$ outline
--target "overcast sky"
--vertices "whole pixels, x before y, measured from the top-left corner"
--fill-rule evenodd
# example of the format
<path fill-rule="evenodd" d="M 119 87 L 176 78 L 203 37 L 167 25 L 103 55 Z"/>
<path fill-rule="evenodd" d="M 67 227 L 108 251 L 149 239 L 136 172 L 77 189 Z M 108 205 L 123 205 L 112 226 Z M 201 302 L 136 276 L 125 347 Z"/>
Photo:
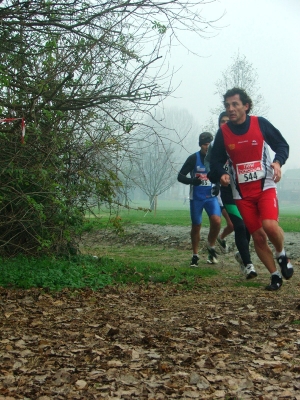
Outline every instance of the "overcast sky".
<path fill-rule="evenodd" d="M 223 28 L 213 33 L 217 36 L 207 39 L 201 39 L 194 36 L 188 46 L 196 51 L 201 57 L 196 56 L 183 49 L 176 48 L 172 50 L 172 59 L 176 68 L 181 67 L 173 80 L 173 87 L 182 82 L 175 93 L 176 99 L 169 99 L 165 102 L 165 106 L 174 106 L 187 109 L 200 125 L 204 125 L 211 115 L 210 110 L 220 105 L 219 95 L 214 94 L 216 90 L 215 82 L 221 78 L 221 74 L 227 67 L 233 63 L 233 58 L 238 52 L 245 56 L 256 70 L 261 94 L 269 108 L 267 118 L 275 127 L 279 129 L 290 145 L 290 156 L 283 170 L 300 167 L 300 53 L 299 49 L 300 39 L 300 0 L 219 0 L 214 3 L 202 6 L 202 13 L 204 17 L 214 19 L 226 12 L 223 18 L 215 24 Z"/>

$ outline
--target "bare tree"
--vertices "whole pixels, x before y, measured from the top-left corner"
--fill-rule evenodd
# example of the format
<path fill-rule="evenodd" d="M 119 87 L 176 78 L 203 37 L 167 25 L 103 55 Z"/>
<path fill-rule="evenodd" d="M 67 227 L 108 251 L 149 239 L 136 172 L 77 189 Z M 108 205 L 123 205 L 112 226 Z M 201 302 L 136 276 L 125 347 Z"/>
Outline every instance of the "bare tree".
<path fill-rule="evenodd" d="M 175 182 L 177 178 L 174 173 L 174 151 L 172 148 L 171 144 L 165 145 L 162 144 L 158 137 L 154 136 L 152 144 L 146 148 L 144 148 L 134 162 L 135 172 L 134 183 L 148 196 L 150 208 L 152 210 L 156 210 L 157 204 L 157 197 L 171 187 Z"/>
<path fill-rule="evenodd" d="M 178 164 L 176 167 L 181 164 L 181 161 L 185 156 L 194 151 L 198 144 L 198 138 L 201 131 L 200 125 L 196 122 L 194 118 L 186 109 L 182 109 L 175 107 L 169 107 L 171 108 L 159 109 L 156 113 L 156 117 L 153 126 L 154 130 L 158 133 L 161 139 L 172 144 Z"/>
<path fill-rule="evenodd" d="M 238 52 L 233 58 L 233 62 L 222 72 L 221 77 L 216 83 L 216 94 L 218 94 L 220 99 L 220 106 L 211 111 L 215 117 L 211 117 L 204 127 L 205 129 L 216 132 L 218 128 L 217 123 L 217 117 L 224 109 L 223 104 L 223 96 L 227 90 L 236 87 L 243 88 L 251 96 L 253 103 L 253 108 L 251 113 L 257 115 L 266 116 L 268 108 L 263 97 L 260 92 L 257 72 L 252 63 L 243 55 Z"/>
<path fill-rule="evenodd" d="M 176 178 L 180 167 L 185 158 L 198 147 L 198 139 L 200 132 L 199 126 L 191 115 L 186 109 L 170 108 L 157 108 L 155 111 L 155 119 L 147 118 L 141 131 L 138 146 L 139 151 L 135 153 L 137 158 L 133 157 L 133 163 L 134 167 L 131 171 L 133 183 L 140 187 L 141 190 L 149 196 L 150 204 L 154 205 L 158 195 L 166 191 L 174 185 L 178 183 Z M 146 175 L 152 178 L 148 180 L 143 179 Z M 143 176 L 142 178 L 139 171 L 143 171 Z M 182 185 L 178 185 L 180 190 Z"/>

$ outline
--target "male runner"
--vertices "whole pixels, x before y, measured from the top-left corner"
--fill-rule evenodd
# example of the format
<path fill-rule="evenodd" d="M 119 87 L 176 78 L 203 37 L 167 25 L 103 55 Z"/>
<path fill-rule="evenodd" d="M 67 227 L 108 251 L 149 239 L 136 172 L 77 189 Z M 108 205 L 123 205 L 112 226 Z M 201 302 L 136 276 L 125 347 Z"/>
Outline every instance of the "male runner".
<path fill-rule="evenodd" d="M 216 196 L 213 195 L 213 186 L 207 177 L 207 173 L 204 164 L 204 160 L 209 144 L 213 139 L 212 133 L 204 132 L 199 135 L 199 141 L 200 151 L 189 156 L 182 167 L 177 178 L 179 182 L 190 185 L 190 214 L 192 223 L 191 232 L 191 238 L 193 254 L 190 266 L 197 267 L 199 259 L 198 252 L 198 247 L 200 239 L 200 234 L 202 219 L 202 213 L 204 208 L 209 217 L 210 225 L 207 242 L 208 257 L 207 262 L 214 265 L 218 262 L 217 258 L 217 254 L 215 250 L 215 245 L 221 226 L 221 210 Z M 190 173 L 190 177 L 186 176 Z"/>
<path fill-rule="evenodd" d="M 235 236 L 235 242 L 238 250 L 239 251 L 235 253 L 235 257 L 238 262 L 240 266 L 241 272 L 245 275 L 246 279 L 251 279 L 256 277 L 257 273 L 252 262 L 249 249 L 250 235 L 239 212 L 237 207 L 233 198 L 232 191 L 230 185 L 228 186 L 221 186 L 220 189 L 221 200 L 224 207 L 233 225 Z M 220 127 L 229 121 L 229 117 L 227 116 L 226 112 L 222 112 L 219 116 L 218 122 Z M 205 158 L 205 165 L 208 171 L 210 171 L 210 166 L 206 164 L 210 162 L 211 158 L 211 154 L 213 142 L 209 146 L 207 154 Z M 228 163 L 227 161 L 223 168 L 228 171 Z"/>
<path fill-rule="evenodd" d="M 281 167 L 287 160 L 289 153 L 289 146 L 279 131 L 269 121 L 262 117 L 248 115 L 252 106 L 252 100 L 243 89 L 234 88 L 227 91 L 224 96 L 224 105 L 230 121 L 221 127 L 217 133 L 211 155 L 210 172 L 210 179 L 214 182 L 219 182 L 225 186 L 231 184 L 234 199 L 246 226 L 253 238 L 256 253 L 271 274 L 271 281 L 266 290 L 278 290 L 282 285 L 282 276 L 286 279 L 290 279 L 293 274 L 293 267 L 284 249 L 284 234 L 278 223 L 278 203 L 276 185 L 281 179 Z M 267 239 L 273 244 L 277 261 L 281 269 L 281 273 L 276 268 L 271 248 L 268 244 Z M 268 149 L 268 144 L 274 152 L 275 156 L 272 163 Z M 229 169 L 228 173 L 223 166 L 229 158 Z"/>

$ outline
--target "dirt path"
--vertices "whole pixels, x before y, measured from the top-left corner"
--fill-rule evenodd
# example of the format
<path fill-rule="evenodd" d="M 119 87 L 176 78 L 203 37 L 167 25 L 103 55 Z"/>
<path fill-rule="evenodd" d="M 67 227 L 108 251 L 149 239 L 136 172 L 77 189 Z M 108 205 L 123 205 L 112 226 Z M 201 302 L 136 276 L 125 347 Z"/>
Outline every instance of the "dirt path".
<path fill-rule="evenodd" d="M 299 273 L 297 268 L 292 280 L 285 283 L 280 292 L 272 293 L 256 287 L 235 286 L 237 279 L 232 272 L 237 268 L 232 252 L 228 255 L 220 257 L 221 279 L 212 279 L 203 283 L 198 290 L 185 292 L 171 285 L 155 284 L 109 288 L 96 292 L 88 290 L 75 292 L 66 290 L 53 295 L 42 290 L 16 291 L 0 288 L 1 326 L 0 353 L 0 400 L 29 399 L 47 400 L 58 399 L 133 399 L 144 400 L 177 399 L 244 400 L 248 399 L 273 400 L 279 399 L 300 400 L 300 320 Z M 120 238 L 106 231 L 85 237 L 85 245 L 90 251 L 104 245 L 119 248 L 136 243 L 162 247 L 169 246 L 179 247 L 190 256 L 189 228 L 142 226 Z M 286 235 L 286 246 L 288 251 L 293 253 L 295 263 L 299 263 L 299 235 Z M 266 280 L 265 271 L 258 265 L 260 273 L 259 279 Z"/>
<path fill-rule="evenodd" d="M 86 234 L 83 241 L 85 248 L 89 248 L 93 249 L 101 244 L 106 244 L 124 246 L 130 245 L 155 246 L 166 246 L 176 248 L 183 250 L 187 250 L 187 257 L 189 258 L 191 254 L 190 233 L 190 227 L 165 226 L 146 224 L 137 225 L 125 227 L 125 235 L 116 235 L 112 230 L 102 230 L 97 232 L 92 235 Z M 288 233 L 285 233 L 285 248 L 290 258 L 297 264 L 300 260 L 300 232 Z M 233 233 L 227 237 L 227 240 L 232 258 L 236 250 Z M 201 248 L 205 248 L 205 243 L 209 229 L 204 227 L 201 230 L 200 252 L 201 254 Z M 261 264 L 255 253 L 252 242 L 250 244 L 252 257 L 255 264 Z M 229 263 L 231 265 L 231 257 Z"/>

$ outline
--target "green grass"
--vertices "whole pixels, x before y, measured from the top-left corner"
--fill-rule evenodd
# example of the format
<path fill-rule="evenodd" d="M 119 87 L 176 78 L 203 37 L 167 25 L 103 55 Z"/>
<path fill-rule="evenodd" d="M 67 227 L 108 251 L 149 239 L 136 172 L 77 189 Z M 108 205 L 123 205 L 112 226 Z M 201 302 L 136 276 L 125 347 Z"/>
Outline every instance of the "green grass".
<path fill-rule="evenodd" d="M 243 281 L 241 282 L 237 282 L 233 285 L 236 287 L 253 287 L 258 288 L 266 285 L 264 284 L 259 282 L 251 281 Z"/>
<path fill-rule="evenodd" d="M 169 225 L 178 226 L 190 226 L 190 216 L 189 209 L 183 210 L 168 210 L 164 209 L 155 211 L 135 210 L 126 210 L 120 209 L 117 214 L 101 213 L 96 215 L 96 217 L 90 215 L 86 217 L 86 223 L 84 229 L 86 231 L 90 231 L 96 228 L 117 227 L 121 224 L 127 225 L 150 224 L 165 226 Z M 203 215 L 203 219 L 202 226 L 209 226 L 209 220 L 205 212 Z"/>
<path fill-rule="evenodd" d="M 186 253 L 172 249 L 150 248 L 135 246 L 122 248 L 116 253 L 114 260 L 110 257 L 109 248 L 105 250 L 106 257 L 97 258 L 87 255 L 77 256 L 70 259 L 54 258 L 32 258 L 20 257 L 0 260 L 0 286 L 11 288 L 30 288 L 34 287 L 47 288 L 51 290 L 60 290 L 64 288 L 78 289 L 88 287 L 97 290 L 109 285 L 138 283 L 171 283 L 186 289 L 201 285 L 202 289 L 206 285 L 205 280 L 222 273 L 217 269 L 204 266 L 198 269 L 185 268 Z M 182 226 L 190 226 L 190 220 L 188 206 L 184 205 L 185 209 L 158 209 L 156 213 L 144 211 L 128 210 L 120 210 L 119 213 L 111 216 L 107 213 L 100 214 L 99 218 L 87 218 L 83 231 L 90 231 L 108 227 L 121 231 L 123 226 L 143 223 L 152 224 Z M 280 226 L 287 232 L 300 232 L 300 217 L 298 213 L 287 213 L 281 213 Z M 247 282 L 235 283 L 240 286 L 251 287 L 260 286 L 255 282 Z M 203 226 L 209 226 L 209 222 L 207 217 L 204 213 Z"/>
<path fill-rule="evenodd" d="M 76 257 L 70 260 L 50 258 L 27 258 L 22 256 L 6 260 L 1 259 L 0 272 L 0 286 L 4 287 L 21 288 L 27 289 L 33 287 L 47 288 L 53 290 L 60 290 L 66 287 L 80 289 L 78 288 L 89 287 L 93 289 L 98 289 L 103 287 L 112 283 L 112 279 L 110 275 L 106 273 L 107 264 L 99 265 L 94 258 L 90 256 L 80 257 Z"/>
<path fill-rule="evenodd" d="M 190 217 L 189 210 L 173 210 L 162 209 L 155 212 L 147 212 L 139 210 L 122 210 L 118 212 L 117 217 L 116 214 L 111 215 L 103 213 L 98 215 L 99 218 L 87 218 L 87 221 L 84 230 L 88 231 L 94 229 L 100 229 L 106 227 L 120 227 L 120 224 L 128 225 L 133 224 L 142 224 L 144 223 L 164 226 L 168 225 L 181 226 L 190 226 Z M 279 224 L 285 232 L 300 232 L 300 214 L 282 213 L 280 215 Z M 207 227 L 209 226 L 209 220 L 205 212 L 203 215 L 203 219 L 202 226 Z M 222 219 L 222 220 L 224 224 L 224 219 Z"/>
<path fill-rule="evenodd" d="M 300 230 L 300 216 L 288 215 L 289 214 L 280 216 L 279 223 L 279 224 L 285 232 L 299 232 Z"/>
<path fill-rule="evenodd" d="M 33 258 L 17 257 L 13 259 L 5 260 L 1 260 L 0 271 L 0 286 L 10 288 L 20 288 L 27 289 L 35 287 L 59 291 L 65 288 L 77 289 L 88 288 L 97 290 L 109 285 L 120 284 L 124 285 L 133 283 L 137 284 L 150 282 L 157 283 L 170 283 L 179 285 L 183 288 L 192 288 L 198 285 L 206 277 L 215 276 L 218 272 L 211 268 L 192 269 L 190 268 L 175 268 L 171 265 L 164 265 L 155 261 L 125 261 L 120 258 L 113 259 L 106 257 L 97 258 L 90 256 L 74 256 L 70 260 L 62 259 L 54 259 L 45 258 L 37 259 Z"/>

